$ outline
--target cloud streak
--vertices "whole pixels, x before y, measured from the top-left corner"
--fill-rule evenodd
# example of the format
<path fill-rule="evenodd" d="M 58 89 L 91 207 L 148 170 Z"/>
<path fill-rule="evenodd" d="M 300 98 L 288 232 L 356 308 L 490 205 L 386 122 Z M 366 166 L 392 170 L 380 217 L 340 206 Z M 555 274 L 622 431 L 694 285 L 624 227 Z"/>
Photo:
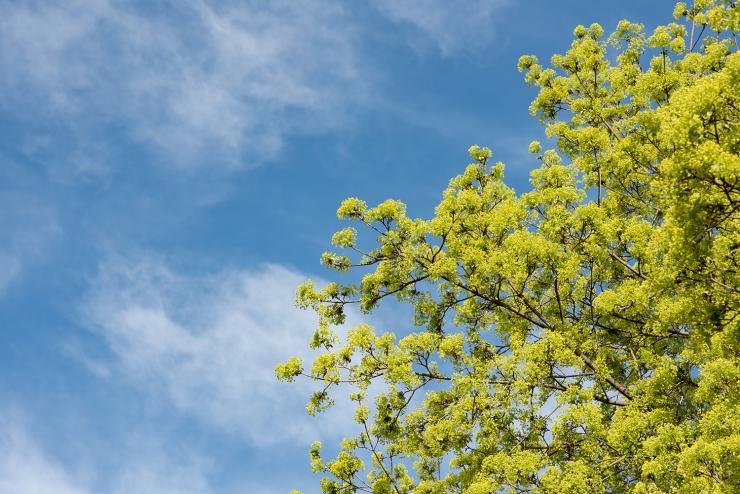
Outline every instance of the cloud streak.
<path fill-rule="evenodd" d="M 30 110 L 34 119 L 49 118 L 92 140 L 95 128 L 101 125 L 123 127 L 131 139 L 145 143 L 169 164 L 185 166 L 210 166 L 216 163 L 233 167 L 255 165 L 279 152 L 287 135 L 330 128 L 344 118 L 350 93 L 355 100 L 363 92 L 355 45 L 355 34 L 342 6 L 316 1 L 298 2 L 228 2 L 214 5 L 198 0 L 127 5 L 105 0 L 73 0 L 65 2 L 4 3 L 0 31 L 0 104 L 23 117 Z"/>
<path fill-rule="evenodd" d="M 156 438 L 143 439 L 134 431 L 129 431 L 125 444 L 110 445 L 115 451 L 85 451 L 85 457 L 66 456 L 62 458 L 53 456 L 33 434 L 27 417 L 18 410 L 0 410 L 0 494 L 93 494 L 97 492 L 108 492 L 112 494 L 208 494 L 216 492 L 208 477 L 210 463 L 192 454 L 179 454 L 171 448 L 167 448 Z M 112 471 L 103 475 L 103 458 L 116 457 L 115 465 Z M 84 442 L 84 437 L 77 440 Z"/>
<path fill-rule="evenodd" d="M 23 136 L 33 146 L 44 140 L 48 131 L 39 121 L 65 134 L 65 157 L 54 156 L 56 161 L 72 161 L 71 170 L 100 175 L 110 154 L 121 150 L 120 136 L 143 145 L 154 161 L 166 167 L 230 170 L 253 167 L 278 157 L 286 141 L 293 137 L 341 128 L 358 110 L 383 97 L 373 89 L 373 81 L 382 74 L 382 66 L 368 67 L 366 27 L 348 3 L 308 0 L 300 2 L 263 0 L 214 2 L 198 0 L 122 3 L 109 0 L 70 0 L 63 3 L 41 0 L 32 2 L 0 2 L 4 13 L 0 22 L 0 108 L 17 120 L 34 124 L 36 134 Z M 432 43 L 444 57 L 480 46 L 491 39 L 495 17 L 507 0 L 411 0 L 404 2 L 373 0 L 374 7 L 394 24 L 407 27 L 405 38 L 413 46 Z"/>
<path fill-rule="evenodd" d="M 28 435 L 25 429 L 18 420 L 5 415 L 0 415 L 0 493 L 27 494 L 89 494 L 85 487 L 70 475 L 61 464 L 48 456 Z"/>
<path fill-rule="evenodd" d="M 62 231 L 54 209 L 28 193 L 17 191 L 0 191 L 0 229 L 7 234 L 0 239 L 0 295 L 2 295 L 11 284 L 18 281 L 25 269 L 45 259 L 52 243 L 60 237 Z"/>
<path fill-rule="evenodd" d="M 435 46 L 441 54 L 447 56 L 460 51 L 465 51 L 472 47 L 478 47 L 491 39 L 494 31 L 495 16 L 503 5 L 508 4 L 508 0 L 408 0 L 404 1 L 390 0 L 373 0 L 374 5 L 386 17 L 397 24 L 410 26 Z M 412 37 L 410 41 L 412 45 L 418 44 L 418 40 Z"/>
<path fill-rule="evenodd" d="M 337 436 L 351 428 L 351 414 L 345 410 L 329 411 L 329 417 L 311 418 L 303 411 L 309 392 L 306 387 L 277 382 L 272 371 L 277 363 L 292 356 L 301 355 L 308 358 L 307 343 L 316 323 L 313 314 L 292 308 L 296 285 L 307 278 L 302 274 L 278 265 L 267 265 L 257 270 L 225 272 L 214 276 L 184 276 L 174 272 L 164 264 L 152 259 L 132 261 L 111 261 L 102 267 L 83 309 L 87 324 L 102 337 L 115 358 L 108 379 L 126 379 L 138 384 L 143 391 L 162 397 L 178 410 L 225 431 L 238 433 L 261 446 L 286 442 L 305 444 L 322 436 Z"/>

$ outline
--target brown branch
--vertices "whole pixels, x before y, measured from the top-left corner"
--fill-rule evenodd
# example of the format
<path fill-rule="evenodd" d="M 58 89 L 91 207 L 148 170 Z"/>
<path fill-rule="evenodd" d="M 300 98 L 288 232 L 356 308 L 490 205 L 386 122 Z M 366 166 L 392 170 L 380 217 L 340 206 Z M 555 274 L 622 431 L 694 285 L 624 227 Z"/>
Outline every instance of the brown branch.
<path fill-rule="evenodd" d="M 632 273 L 637 276 L 643 279 L 647 279 L 645 275 L 640 272 L 636 270 L 623 259 L 610 251 L 609 252 L 609 256 L 620 263 Z"/>
<path fill-rule="evenodd" d="M 633 398 L 631 394 L 627 388 L 622 384 L 617 381 L 613 378 L 608 375 L 603 377 L 611 386 L 623 396 L 629 400 L 632 400 Z M 591 359 L 584 353 L 580 349 L 575 349 L 574 352 L 578 357 L 582 359 L 586 366 L 593 370 L 598 376 L 597 368 Z"/>

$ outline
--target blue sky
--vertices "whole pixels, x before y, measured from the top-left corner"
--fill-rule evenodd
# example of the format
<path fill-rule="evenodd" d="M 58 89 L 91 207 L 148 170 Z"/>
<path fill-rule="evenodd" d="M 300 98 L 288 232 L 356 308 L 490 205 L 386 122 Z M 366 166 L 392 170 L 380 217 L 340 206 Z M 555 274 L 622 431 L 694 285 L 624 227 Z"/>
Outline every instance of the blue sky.
<path fill-rule="evenodd" d="M 671 1 L 420 0 L 207 2 L 203 0 L 124 2 L 105 0 L 23 2 L 0 0 L 0 459 L 0 494 L 185 493 L 276 493 L 298 488 L 309 494 L 319 491 L 307 465 L 308 443 L 317 438 L 329 444 L 354 430 L 342 408 L 313 420 L 302 411 L 312 386 L 275 383 L 273 365 L 291 355 L 304 355 L 315 318 L 292 307 L 295 286 L 306 278 L 328 279 L 318 262 L 338 224 L 334 211 L 343 198 L 356 195 L 372 203 L 391 197 L 405 201 L 412 216 L 429 216 L 448 179 L 464 168 L 470 144 L 488 145 L 507 166 L 508 182 L 521 191 L 534 164 L 526 151 L 529 141 L 542 138 L 541 128 L 526 110 L 535 93 L 522 82 L 515 63 L 520 54 L 535 54 L 544 60 L 568 47 L 573 26 L 597 21 L 609 31 L 621 17 L 653 26 L 670 20 Z M 381 329 L 406 330 L 411 322 L 386 311 L 371 319 Z"/>

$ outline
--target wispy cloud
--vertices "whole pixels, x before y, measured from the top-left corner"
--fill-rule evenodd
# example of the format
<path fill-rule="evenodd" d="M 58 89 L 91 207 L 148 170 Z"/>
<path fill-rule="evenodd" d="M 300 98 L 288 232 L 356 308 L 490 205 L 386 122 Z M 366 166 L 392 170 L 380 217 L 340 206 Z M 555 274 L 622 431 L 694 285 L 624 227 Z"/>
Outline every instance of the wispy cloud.
<path fill-rule="evenodd" d="M 199 0 L 130 4 L 100 0 L 72 0 L 65 2 L 2 3 L 3 15 L 0 24 L 0 105 L 19 118 L 48 119 L 94 141 L 99 125 L 123 128 L 130 138 L 144 142 L 160 153 L 160 160 L 170 164 L 249 166 L 275 155 L 288 135 L 333 127 L 343 118 L 348 102 L 359 98 L 363 85 L 358 63 L 353 29 L 342 6 L 311 0 L 303 2 L 277 1 L 226 2 L 214 5 Z"/>
<path fill-rule="evenodd" d="M 187 458 L 178 458 L 174 451 L 168 451 L 162 445 L 151 439 L 140 444 L 136 454 L 130 455 L 114 474 L 111 479 L 102 479 L 98 482 L 105 487 L 106 491 L 112 494 L 128 494 L 132 493 L 149 494 L 210 494 L 216 492 L 208 478 L 210 467 L 207 461 L 195 457 Z"/>
<path fill-rule="evenodd" d="M 46 138 L 45 124 L 66 142 L 53 142 L 57 162 L 67 162 L 71 172 L 99 174 L 105 169 L 108 153 L 121 153 L 121 137 L 144 144 L 159 164 L 179 167 L 240 168 L 254 166 L 277 157 L 290 137 L 340 128 L 360 108 L 382 97 L 372 91 L 372 82 L 384 68 L 368 66 L 366 32 L 359 15 L 345 2 L 270 0 L 211 2 L 200 0 L 120 3 L 109 0 L 87 0 L 16 2 L 0 1 L 0 108 L 13 118 L 34 124 L 27 127 L 37 133 L 23 136 L 32 148 Z M 446 56 L 490 41 L 501 7 L 509 0 L 373 0 L 374 7 L 391 21 L 407 28 L 409 44 L 416 45 L 422 39 Z"/>
<path fill-rule="evenodd" d="M 61 235 L 61 228 L 58 222 L 55 211 L 52 207 L 31 195 L 18 191 L 3 191 L 0 187 L 0 230 L 5 233 L 0 239 L 0 296 L 14 282 L 18 280 L 25 269 L 34 264 L 42 261 L 48 253 L 51 243 Z"/>
<path fill-rule="evenodd" d="M 20 410 L 0 410 L 0 494 L 92 494 L 96 492 L 109 492 L 113 494 L 209 494 L 215 492 L 208 478 L 210 463 L 191 454 L 185 456 L 165 447 L 159 438 L 140 438 L 135 431 L 129 431 L 127 443 L 115 445 L 117 451 L 85 451 L 85 457 L 56 457 L 33 435 L 28 418 Z M 118 459 L 112 471 L 104 475 L 101 460 L 108 456 L 114 456 Z"/>
<path fill-rule="evenodd" d="M 216 427 L 241 434 L 256 444 L 265 445 L 289 441 L 304 444 L 321 436 L 343 434 L 351 425 L 351 413 L 338 413 L 319 419 L 308 417 L 303 409 L 308 397 L 307 387 L 276 382 L 273 372 L 276 363 L 294 355 L 307 356 L 307 343 L 316 323 L 313 314 L 292 308 L 295 287 L 305 279 L 305 275 L 278 265 L 268 265 L 254 271 L 234 271 L 206 277 L 179 275 L 163 263 L 150 258 L 136 261 L 115 260 L 105 264 L 91 289 L 84 311 L 87 323 L 102 336 L 115 357 L 109 379 L 127 378 L 139 384 L 143 390 L 165 398 L 177 409 Z"/>
<path fill-rule="evenodd" d="M 491 39 L 495 29 L 496 15 L 509 0 L 408 0 L 404 1 L 390 0 L 372 0 L 377 9 L 395 23 L 409 26 L 424 37 L 427 42 L 431 42 L 444 55 L 474 47 L 478 47 Z M 417 43 L 410 37 L 412 45 Z"/>
<path fill-rule="evenodd" d="M 28 435 L 20 419 L 14 414 L 3 411 L 5 415 L 0 415 L 0 493 L 27 494 L 84 494 L 88 492 L 82 484 L 67 472 L 61 464 L 48 456 Z"/>

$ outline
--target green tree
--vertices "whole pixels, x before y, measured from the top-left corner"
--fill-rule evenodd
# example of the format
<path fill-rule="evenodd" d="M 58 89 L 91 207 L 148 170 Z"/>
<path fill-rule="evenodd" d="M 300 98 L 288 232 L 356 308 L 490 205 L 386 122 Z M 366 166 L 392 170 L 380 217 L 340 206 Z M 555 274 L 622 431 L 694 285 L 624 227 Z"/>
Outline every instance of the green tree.
<path fill-rule="evenodd" d="M 307 409 L 313 414 L 331 405 L 333 392 L 348 388 L 356 404 L 357 437 L 345 439 L 336 458 L 324 459 L 316 442 L 310 452 L 312 469 L 323 474 L 323 492 L 426 493 L 740 492 L 740 286 L 738 276 L 740 185 L 740 57 L 736 35 L 740 28 L 740 9 L 733 0 L 698 0 L 691 6 L 677 4 L 673 22 L 645 34 L 642 25 L 622 21 L 608 38 L 598 24 L 575 27 L 571 49 L 542 66 L 535 56 L 522 56 L 518 68 L 539 92 L 529 110 L 543 122 L 552 150 L 533 142 L 529 149 L 541 165 L 531 173 L 531 191 L 518 195 L 503 182 L 503 163 L 492 164 L 490 149 L 470 147 L 471 164 L 450 182 L 431 220 L 408 218 L 403 203 L 391 199 L 371 208 L 358 198 L 344 200 L 337 215 L 369 231 L 374 240 L 363 241 L 351 226 L 333 235 L 332 243 L 350 254 L 324 253 L 322 263 L 339 271 L 360 270 L 361 281 L 316 288 L 310 281 L 298 288 L 298 306 L 317 310 L 320 324 L 310 345 L 321 352 L 309 367 L 296 358 L 278 366 L 276 374 L 287 381 L 303 374 L 325 386 L 312 397 Z M 413 307 L 415 329 L 400 337 L 360 324 L 340 339 L 334 327 L 343 323 L 349 305 L 367 314 L 389 296 Z M 372 383 L 382 383 L 382 392 L 368 392 Z"/>

